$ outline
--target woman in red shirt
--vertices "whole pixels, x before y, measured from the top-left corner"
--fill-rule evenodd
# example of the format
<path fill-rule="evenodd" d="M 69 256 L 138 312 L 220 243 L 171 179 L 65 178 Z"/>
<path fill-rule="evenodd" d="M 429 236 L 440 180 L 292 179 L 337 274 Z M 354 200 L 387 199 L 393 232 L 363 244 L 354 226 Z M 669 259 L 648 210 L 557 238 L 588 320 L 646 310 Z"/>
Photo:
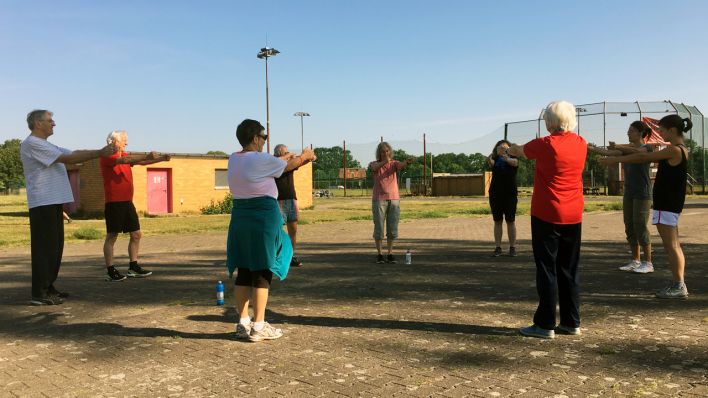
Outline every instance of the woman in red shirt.
<path fill-rule="evenodd" d="M 537 270 L 536 275 L 539 304 L 533 319 L 534 325 L 520 329 L 522 335 L 549 339 L 555 337 L 555 332 L 576 335 L 580 333 L 579 294 L 579 280 L 578 269 L 581 241 L 581 226 L 584 203 L 582 177 L 587 151 L 587 142 L 572 130 L 576 125 L 576 111 L 574 105 L 565 101 L 550 102 L 543 115 L 549 136 L 537 138 L 521 146 L 513 144 L 509 151 L 509 155 L 536 160 L 534 187 L 531 206 L 531 220 L 532 246 Z M 556 304 L 560 308 L 560 324 L 556 326 Z"/>

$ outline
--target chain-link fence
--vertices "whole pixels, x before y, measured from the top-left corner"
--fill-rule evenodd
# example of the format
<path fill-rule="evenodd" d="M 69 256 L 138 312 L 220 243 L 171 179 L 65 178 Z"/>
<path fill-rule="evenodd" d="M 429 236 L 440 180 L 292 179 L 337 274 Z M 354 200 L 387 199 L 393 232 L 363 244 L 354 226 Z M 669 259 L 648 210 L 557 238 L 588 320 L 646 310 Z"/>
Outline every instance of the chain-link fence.
<path fill-rule="evenodd" d="M 654 102 L 605 102 L 576 105 L 578 127 L 575 130 L 590 143 L 603 147 L 607 146 L 610 141 L 621 143 L 627 141 L 627 130 L 631 122 L 645 118 L 660 119 L 666 115 L 677 114 L 684 118 L 690 118 L 693 123 L 693 128 L 684 134 L 690 152 L 688 168 L 689 172 L 688 183 L 693 192 L 706 193 L 706 156 L 708 152 L 706 148 L 707 125 L 708 121 L 697 107 L 669 101 L 656 101 Z M 522 144 L 547 134 L 541 112 L 537 119 L 505 123 L 504 138 L 512 142 Z M 594 190 L 598 185 L 606 188 L 608 184 L 606 168 L 596 164 L 595 160 L 589 157 L 585 178 Z"/>
<path fill-rule="evenodd" d="M 371 196 L 373 189 L 373 178 L 351 180 L 350 178 L 346 180 L 337 178 L 335 179 L 315 179 L 313 182 L 313 195 L 316 197 L 343 196 L 346 188 L 346 196 L 356 197 L 357 196 Z M 404 195 L 422 195 L 426 192 L 430 195 L 431 179 L 429 176 L 424 180 L 422 176 L 408 176 L 401 174 L 398 179 L 399 194 Z M 427 181 L 427 185 L 423 183 Z"/>

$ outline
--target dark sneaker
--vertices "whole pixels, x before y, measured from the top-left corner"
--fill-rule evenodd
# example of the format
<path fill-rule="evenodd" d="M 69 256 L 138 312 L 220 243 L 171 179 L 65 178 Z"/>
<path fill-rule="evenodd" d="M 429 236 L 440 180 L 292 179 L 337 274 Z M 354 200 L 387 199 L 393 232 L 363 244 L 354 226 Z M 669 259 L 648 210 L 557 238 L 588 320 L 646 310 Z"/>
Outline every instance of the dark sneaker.
<path fill-rule="evenodd" d="M 57 296 L 60 298 L 67 298 L 69 297 L 69 293 L 63 292 L 58 291 L 52 284 L 48 289 L 48 294 L 51 295 Z"/>
<path fill-rule="evenodd" d="M 38 306 L 45 305 L 56 305 L 61 304 L 64 302 L 63 301 L 59 296 L 50 294 L 45 297 L 42 298 L 34 297 L 31 298 L 30 303 L 32 305 Z"/>
<path fill-rule="evenodd" d="M 562 325 L 558 325 L 555 329 L 555 333 L 557 334 L 572 335 L 580 335 L 581 333 L 580 328 L 576 327 L 570 327 Z"/>
<path fill-rule="evenodd" d="M 388 254 L 387 257 L 386 262 L 390 264 L 396 264 L 396 262 L 395 258 L 392 254 Z"/>
<path fill-rule="evenodd" d="M 272 327 L 267 321 L 264 326 L 261 330 L 257 331 L 252 327 L 249 336 L 249 341 L 256 342 L 266 340 L 272 340 L 277 339 L 283 336 L 282 330 Z"/>
<path fill-rule="evenodd" d="M 513 247 L 513 246 L 509 248 L 509 256 L 512 257 L 516 257 L 517 255 L 517 253 L 515 247 Z"/>
<path fill-rule="evenodd" d="M 303 265 L 301 261 L 299 261 L 296 257 L 292 257 L 290 264 L 290 267 L 300 267 Z"/>
<path fill-rule="evenodd" d="M 380 254 L 379 254 L 376 261 L 377 264 L 384 264 L 385 262 L 384 256 Z"/>
<path fill-rule="evenodd" d="M 136 264 L 137 265 L 131 265 L 129 268 L 127 275 L 130 277 L 139 277 L 137 278 L 146 277 L 152 275 L 152 272 L 141 268 L 140 266 Z"/>
<path fill-rule="evenodd" d="M 492 257 L 498 257 L 502 255 L 502 248 L 500 247 L 496 247 L 492 255 Z"/>
<path fill-rule="evenodd" d="M 236 324 L 235 329 L 236 339 L 243 340 L 249 340 L 252 327 L 252 324 L 248 325 L 244 325 L 239 322 L 239 323 Z"/>
<path fill-rule="evenodd" d="M 544 329 L 536 325 L 532 325 L 527 327 L 522 328 L 519 330 L 521 334 L 525 336 L 532 337 L 547 339 L 552 339 L 556 336 L 554 330 Z"/>
<path fill-rule="evenodd" d="M 113 266 L 107 268 L 107 274 L 105 280 L 111 282 L 117 282 L 126 279 L 126 276 L 123 275 Z"/>

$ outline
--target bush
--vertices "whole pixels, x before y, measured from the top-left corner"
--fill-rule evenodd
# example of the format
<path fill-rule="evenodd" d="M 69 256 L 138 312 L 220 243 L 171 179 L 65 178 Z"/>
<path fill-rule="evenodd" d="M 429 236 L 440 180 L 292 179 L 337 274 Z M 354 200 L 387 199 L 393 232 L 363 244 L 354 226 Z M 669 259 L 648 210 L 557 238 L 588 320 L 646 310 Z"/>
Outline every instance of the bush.
<path fill-rule="evenodd" d="M 82 228 L 73 232 L 73 236 L 78 239 L 87 240 L 95 240 L 100 239 L 104 236 L 101 232 L 93 228 Z"/>
<path fill-rule="evenodd" d="M 200 208 L 201 213 L 205 215 L 224 214 L 230 214 L 232 209 L 233 204 L 232 197 L 231 193 L 229 192 L 222 201 L 216 202 L 212 200 L 209 205 Z"/>

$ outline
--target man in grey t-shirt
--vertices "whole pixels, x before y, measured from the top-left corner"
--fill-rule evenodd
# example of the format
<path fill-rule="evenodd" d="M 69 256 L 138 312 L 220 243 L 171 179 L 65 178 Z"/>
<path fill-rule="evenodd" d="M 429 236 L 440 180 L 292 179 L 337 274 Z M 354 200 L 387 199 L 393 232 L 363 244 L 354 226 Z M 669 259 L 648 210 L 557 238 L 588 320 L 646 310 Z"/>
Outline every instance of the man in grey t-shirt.
<path fill-rule="evenodd" d="M 31 133 L 21 144 L 20 153 L 25 178 L 30 221 L 32 276 L 32 288 L 31 305 L 53 305 L 62 303 L 68 294 L 58 291 L 54 285 L 58 275 L 62 257 L 64 240 L 63 217 L 63 204 L 74 201 L 66 170 L 65 164 L 79 163 L 102 156 L 109 156 L 115 152 L 114 145 L 108 145 L 99 150 L 87 150 L 71 151 L 48 142 L 47 138 L 52 135 L 55 124 L 52 112 L 45 110 L 34 110 L 27 115 L 27 122 Z"/>

